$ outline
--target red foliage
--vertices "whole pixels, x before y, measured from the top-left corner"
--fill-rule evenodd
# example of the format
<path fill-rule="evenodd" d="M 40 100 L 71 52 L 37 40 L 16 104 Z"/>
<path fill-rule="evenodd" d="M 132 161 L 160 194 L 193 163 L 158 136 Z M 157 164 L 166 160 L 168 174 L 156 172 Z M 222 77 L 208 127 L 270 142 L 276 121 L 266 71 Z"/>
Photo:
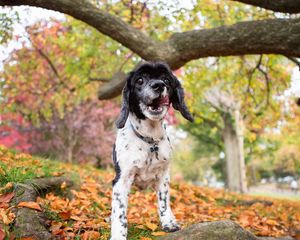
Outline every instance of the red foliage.
<path fill-rule="evenodd" d="M 24 129 L 29 126 L 27 122 L 26 122 L 20 114 L 12 113 L 7 113 L 5 114 L 1 114 L 0 117 L 0 145 L 3 145 L 7 147 L 12 148 L 19 150 L 23 152 L 29 152 L 31 145 L 28 141 L 28 136 L 29 138 L 28 132 Z"/>
<path fill-rule="evenodd" d="M 59 159 L 70 162 L 91 163 L 98 166 L 98 165 L 105 166 L 111 163 L 111 156 L 112 146 L 115 138 L 114 121 L 116 118 L 120 108 L 112 101 L 99 102 L 98 100 L 89 100 L 77 106 L 71 112 L 66 112 L 63 118 L 59 118 L 57 114 L 55 114 L 50 122 L 44 121 L 38 131 L 39 134 L 30 140 L 33 146 L 32 152 L 53 156 Z"/>

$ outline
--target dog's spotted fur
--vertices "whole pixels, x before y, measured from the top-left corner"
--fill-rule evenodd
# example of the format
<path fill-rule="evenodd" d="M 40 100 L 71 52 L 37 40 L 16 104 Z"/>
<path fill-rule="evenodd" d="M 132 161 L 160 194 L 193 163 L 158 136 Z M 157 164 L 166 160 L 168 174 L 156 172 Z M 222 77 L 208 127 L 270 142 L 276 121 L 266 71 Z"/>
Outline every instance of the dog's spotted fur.
<path fill-rule="evenodd" d="M 113 161 L 115 165 L 116 176 L 113 182 L 111 225 L 111 240 L 125 240 L 127 237 L 127 219 L 126 215 L 127 211 L 128 196 L 132 183 L 141 189 L 152 187 L 157 191 L 157 197 L 161 224 L 163 229 L 168 232 L 177 231 L 179 227 L 173 214 L 170 207 L 169 190 L 169 162 L 171 151 L 170 142 L 163 123 L 163 119 L 166 114 L 171 102 L 175 109 L 179 110 L 185 118 L 191 121 L 193 120 L 185 104 L 184 99 L 183 90 L 180 83 L 172 73 L 167 65 L 162 63 L 144 63 L 130 73 L 123 91 L 123 102 L 120 116 L 116 123 L 119 129 L 113 151 Z"/>

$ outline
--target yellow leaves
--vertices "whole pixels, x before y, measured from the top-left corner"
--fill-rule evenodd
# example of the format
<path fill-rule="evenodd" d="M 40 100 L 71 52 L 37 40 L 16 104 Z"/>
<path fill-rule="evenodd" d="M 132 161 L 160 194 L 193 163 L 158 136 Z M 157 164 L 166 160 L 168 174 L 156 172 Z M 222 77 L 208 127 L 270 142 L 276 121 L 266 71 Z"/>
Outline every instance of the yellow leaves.
<path fill-rule="evenodd" d="M 150 222 L 146 222 L 146 224 L 145 224 L 147 228 L 151 230 L 151 231 L 155 231 L 157 228 L 158 227 L 157 224 L 152 223 Z"/>
<path fill-rule="evenodd" d="M 65 189 L 67 185 L 68 184 L 64 181 L 61 185 L 60 187 L 61 189 Z"/>
<path fill-rule="evenodd" d="M 152 232 L 152 235 L 155 236 L 163 236 L 167 234 L 168 233 L 160 231 L 158 232 Z"/>
<path fill-rule="evenodd" d="M 2 222 L 6 225 L 7 225 L 13 222 L 15 217 L 14 213 L 10 212 L 9 209 L 0 208 L 0 222 Z"/>
<path fill-rule="evenodd" d="M 40 206 L 37 202 L 21 202 L 16 206 L 20 208 L 23 207 L 33 209 L 38 211 L 42 211 L 42 210 Z"/>
<path fill-rule="evenodd" d="M 267 219 L 266 222 L 268 225 L 274 226 L 278 226 L 280 224 L 276 221 L 271 219 Z"/>

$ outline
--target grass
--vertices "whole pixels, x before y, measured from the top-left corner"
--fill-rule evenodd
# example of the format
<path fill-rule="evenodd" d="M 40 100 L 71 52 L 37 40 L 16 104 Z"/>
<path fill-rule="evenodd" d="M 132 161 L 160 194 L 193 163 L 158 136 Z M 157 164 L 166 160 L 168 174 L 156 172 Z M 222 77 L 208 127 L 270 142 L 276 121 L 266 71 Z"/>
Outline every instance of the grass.
<path fill-rule="evenodd" d="M 265 191 L 263 192 L 264 191 L 260 192 L 249 193 L 249 195 L 259 197 L 268 197 L 280 199 L 283 199 L 296 201 L 300 201 L 300 192 L 296 193 L 298 194 L 290 195 L 289 193 L 289 195 L 282 193 L 277 193 Z"/>
<path fill-rule="evenodd" d="M 39 157 L 34 157 L 30 155 L 22 153 L 19 153 L 13 150 L 5 148 L 2 146 L 0 146 L 0 188 L 5 186 L 8 183 L 23 183 L 27 180 L 39 177 L 48 177 L 52 176 L 62 168 L 59 162 Z"/>
<path fill-rule="evenodd" d="M 129 225 L 128 235 L 128 239 L 133 240 L 140 240 L 142 236 L 143 237 L 147 237 L 153 239 L 155 239 L 153 235 L 151 235 L 151 231 L 150 230 L 146 230 L 138 228 L 134 225 Z"/>

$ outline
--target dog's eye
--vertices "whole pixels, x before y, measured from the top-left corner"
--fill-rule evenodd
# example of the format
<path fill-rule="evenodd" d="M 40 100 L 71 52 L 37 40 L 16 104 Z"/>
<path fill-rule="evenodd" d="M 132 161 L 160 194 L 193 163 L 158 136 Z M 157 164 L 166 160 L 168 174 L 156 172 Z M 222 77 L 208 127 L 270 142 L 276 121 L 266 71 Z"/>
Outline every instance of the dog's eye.
<path fill-rule="evenodd" d="M 170 80 L 166 78 L 164 79 L 163 80 L 165 84 L 170 84 Z"/>
<path fill-rule="evenodd" d="M 138 78 L 140 79 L 137 79 L 136 83 L 140 85 L 142 85 L 144 81 L 143 82 L 143 78 Z"/>

